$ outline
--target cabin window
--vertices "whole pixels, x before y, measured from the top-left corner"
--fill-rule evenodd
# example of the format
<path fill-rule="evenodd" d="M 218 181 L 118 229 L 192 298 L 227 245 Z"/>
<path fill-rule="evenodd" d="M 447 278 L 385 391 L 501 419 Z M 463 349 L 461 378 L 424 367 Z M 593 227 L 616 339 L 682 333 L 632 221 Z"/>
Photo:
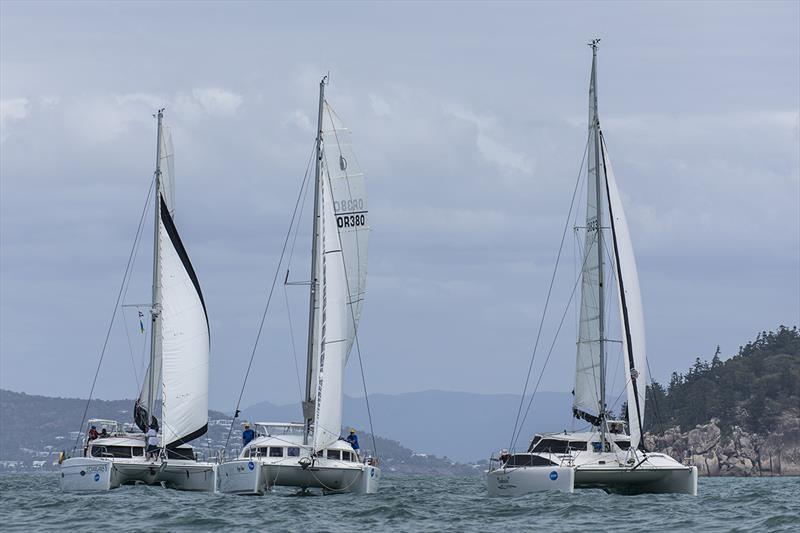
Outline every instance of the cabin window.
<path fill-rule="evenodd" d="M 140 447 L 133 447 L 132 450 L 132 456 L 136 457 L 140 457 L 144 455 L 144 448 Z"/>
<path fill-rule="evenodd" d="M 630 441 L 615 441 L 616 445 L 622 450 L 629 450 L 630 448 Z"/>
<path fill-rule="evenodd" d="M 341 459 L 339 450 L 327 450 L 327 458 L 330 459 L 334 459 L 339 460 Z"/>
<path fill-rule="evenodd" d="M 300 453 L 300 451 L 299 447 L 288 447 L 287 450 L 287 456 L 292 457 L 299 457 Z"/>
<path fill-rule="evenodd" d="M 351 452 L 347 451 L 342 451 L 342 460 L 345 461 L 351 461 Z"/>
<path fill-rule="evenodd" d="M 512 455 L 506 463 L 507 467 L 544 466 L 551 466 L 556 464 L 556 463 L 536 455 L 524 454 L 519 454 L 517 455 Z"/>
<path fill-rule="evenodd" d="M 103 457 L 126 458 L 131 458 L 132 454 L 131 447 L 125 446 L 92 446 L 91 454 L 95 457 Z"/>
<path fill-rule="evenodd" d="M 270 447 L 269 450 L 269 457 L 283 457 L 284 455 L 284 451 L 283 447 Z"/>

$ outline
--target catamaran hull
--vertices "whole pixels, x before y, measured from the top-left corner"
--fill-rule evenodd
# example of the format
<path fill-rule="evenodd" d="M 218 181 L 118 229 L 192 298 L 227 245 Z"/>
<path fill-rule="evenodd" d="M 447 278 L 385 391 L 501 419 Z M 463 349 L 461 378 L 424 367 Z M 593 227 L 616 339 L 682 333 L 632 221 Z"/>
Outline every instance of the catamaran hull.
<path fill-rule="evenodd" d="M 214 492 L 216 486 L 215 465 L 208 463 L 183 462 L 153 463 L 129 463 L 97 458 L 71 458 L 64 461 L 61 467 L 61 487 L 63 491 L 87 492 L 92 491 L 109 491 L 123 485 L 138 484 L 157 485 L 162 484 L 167 487 L 179 490 Z"/>
<path fill-rule="evenodd" d="M 630 495 L 650 493 L 669 493 L 697 495 L 697 468 L 693 466 L 678 468 L 653 468 L 621 469 L 575 468 L 575 488 L 599 488 L 609 493 Z"/>
<path fill-rule="evenodd" d="M 112 461 L 90 458 L 71 458 L 65 460 L 60 467 L 60 480 L 61 490 L 72 492 L 107 491 L 119 486 L 118 476 L 114 474 Z"/>
<path fill-rule="evenodd" d="M 264 476 L 261 463 L 244 459 L 246 460 L 235 460 L 220 464 L 217 468 L 218 491 L 222 493 L 244 495 L 262 495 L 268 490 Z"/>
<path fill-rule="evenodd" d="M 320 489 L 325 493 L 334 493 L 347 492 L 361 494 L 377 493 L 381 472 L 379 468 L 367 465 L 360 465 L 360 468 L 310 467 L 304 469 L 298 465 L 286 465 L 266 464 L 262 467 L 265 471 L 265 478 L 270 487 L 275 486 L 298 487 L 304 489 L 314 488 Z"/>
<path fill-rule="evenodd" d="M 274 486 L 295 487 L 302 489 L 321 489 L 323 493 L 343 493 L 370 494 L 377 493 L 381 474 L 380 468 L 368 465 L 361 465 L 357 468 L 315 467 L 302 468 L 298 465 L 265 464 L 258 461 L 236 460 L 218 466 L 219 492 L 243 495 L 262 495 Z"/>
<path fill-rule="evenodd" d="M 576 489 L 591 488 L 601 489 L 609 493 L 629 495 L 651 493 L 668 493 L 697 495 L 697 467 L 664 468 L 612 469 L 560 467 L 544 467 L 525 467 L 495 470 L 488 473 L 487 480 L 488 491 L 491 496 L 517 496 L 529 493 L 550 490 L 558 490 L 570 493 Z"/>
<path fill-rule="evenodd" d="M 575 472 L 571 467 L 528 467 L 491 470 L 487 475 L 487 486 L 490 496 L 517 496 L 534 492 L 555 490 L 570 493 L 574 491 Z"/>
<path fill-rule="evenodd" d="M 214 492 L 216 489 L 216 465 L 212 463 L 202 463 L 187 461 L 168 461 L 160 465 L 157 480 L 158 482 L 162 483 L 165 487 L 178 490 L 208 492 Z"/>

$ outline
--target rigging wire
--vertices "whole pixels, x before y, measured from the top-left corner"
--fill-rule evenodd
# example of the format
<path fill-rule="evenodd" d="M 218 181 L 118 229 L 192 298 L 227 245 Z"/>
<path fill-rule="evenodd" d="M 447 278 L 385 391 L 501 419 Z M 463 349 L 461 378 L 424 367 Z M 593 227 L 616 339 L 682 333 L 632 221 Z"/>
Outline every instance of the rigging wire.
<path fill-rule="evenodd" d="M 562 315 L 546 357 L 535 386 L 527 406 L 523 417 L 515 436 L 513 436 L 511 446 L 509 449 L 513 449 L 514 446 L 521 433 L 538 389 L 544 374 L 544 372 L 551 357 L 552 353 L 566 317 L 568 313 L 577 288 L 580 283 L 582 274 L 576 280 L 573 285 L 568 302 Z"/>
<path fill-rule="evenodd" d="M 539 324 L 536 338 L 520 401 L 511 440 L 511 444 L 508 449 L 513 449 L 513 444 L 515 441 L 521 413 L 528 387 L 545 318 L 556 276 L 566 234 L 571 217 L 579 184 L 580 184 L 584 165 L 589 145 L 589 137 L 587 134 L 587 139 L 570 205 L 560 243 L 552 276 L 550 282 L 546 297 L 542 316 Z"/>
<path fill-rule="evenodd" d="M 294 363 L 298 384 L 300 403 L 304 399 L 299 369 L 296 347 L 295 337 L 293 331 L 293 322 L 291 316 L 291 309 L 288 296 L 287 284 L 293 258 L 302 218 L 309 189 L 307 180 L 303 189 L 303 195 L 300 207 L 298 222 L 294 226 L 294 235 L 291 247 L 288 256 L 286 268 L 286 278 L 284 281 L 284 293 L 290 332 L 290 338 Z"/>
<path fill-rule="evenodd" d="M 83 427 L 99 374 L 100 369 L 104 358 L 121 299 L 122 299 L 128 277 L 131 270 L 137 247 L 137 243 L 141 236 L 147 210 L 153 191 L 156 178 L 156 173 L 154 173 L 148 191 L 147 197 L 140 218 L 137 228 L 133 244 L 130 251 L 124 272 L 122 281 L 119 288 L 108 328 L 105 337 L 89 394 L 78 430 L 75 442 L 72 450 L 73 452 L 77 449 L 80 436 Z"/>
<path fill-rule="evenodd" d="M 365 376 L 356 320 L 352 304 L 357 303 L 351 301 L 349 306 L 352 320 L 354 325 L 354 337 L 365 398 L 371 437 L 375 457 L 379 457 L 374 429 L 372 416 Z M 343 158 L 338 133 L 332 116 L 335 115 L 341 120 L 326 100 L 325 105 L 337 145 L 340 158 Z M 357 264 L 360 278 L 361 265 L 360 250 L 358 239 L 358 231 L 355 232 Z M 346 164 L 343 169 L 347 186 L 349 199 L 352 200 L 352 193 Z M 351 300 L 351 294 L 348 276 L 344 275 L 347 288 L 348 300 Z M 343 252 L 342 252 L 342 259 L 345 272 L 347 272 L 347 267 Z M 328 184 L 332 194 L 333 189 L 330 180 L 330 174 L 328 171 Z M 326 168 L 330 168 L 325 158 Z M 325 157 L 325 153 L 323 149 L 323 157 Z"/>
<path fill-rule="evenodd" d="M 300 203 L 309 173 L 310 168 L 314 153 L 312 151 L 298 195 L 291 218 L 289 227 L 284 240 L 279 260 L 272 282 L 262 316 L 243 382 L 237 402 L 223 449 L 223 453 L 227 448 L 235 420 L 239 416 L 241 402 L 246 385 L 252 366 L 267 314 L 272 298 L 277 280 L 279 275 L 293 227 L 296 219 Z"/>

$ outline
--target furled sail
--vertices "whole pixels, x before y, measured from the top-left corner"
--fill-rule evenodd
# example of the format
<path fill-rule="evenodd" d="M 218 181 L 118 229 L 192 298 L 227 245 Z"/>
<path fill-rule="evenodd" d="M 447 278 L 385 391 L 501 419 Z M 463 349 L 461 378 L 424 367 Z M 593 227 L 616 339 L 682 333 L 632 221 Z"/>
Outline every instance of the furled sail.
<path fill-rule="evenodd" d="M 170 214 L 174 219 L 175 213 L 175 185 L 174 152 L 170 128 L 162 125 L 161 145 L 160 150 L 160 163 L 162 194 Z"/>
<path fill-rule="evenodd" d="M 346 275 L 347 303 L 347 342 L 345 353 L 348 358 L 354 341 L 362 311 L 366 288 L 369 227 L 368 209 L 365 177 L 361 170 L 352 146 L 350 130 L 345 129 L 338 117 L 326 102 L 327 120 L 323 135 L 324 156 L 323 165 L 324 178 L 330 184 L 336 227 L 338 229 Z"/>
<path fill-rule="evenodd" d="M 165 200 L 162 195 L 159 234 L 161 242 L 161 302 L 163 383 L 162 390 L 162 442 L 167 446 L 175 446 L 192 440 L 206 433 L 208 418 L 209 326 L 204 301 L 197 277 L 176 228 Z"/>
<path fill-rule="evenodd" d="M 598 151 L 599 144 L 597 138 L 596 78 L 595 63 L 593 62 L 590 87 L 590 104 L 589 123 L 586 226 L 582 263 L 580 315 L 577 346 L 576 371 L 573 404 L 573 413 L 575 417 L 584 419 L 595 425 L 599 424 L 599 419 L 602 409 L 600 405 L 601 375 L 602 371 L 600 357 L 600 283 L 601 259 L 598 253 L 599 233 L 602 229 L 602 223 L 598 220 L 597 189 L 596 176 L 598 171 L 602 176 L 602 160 Z"/>
<path fill-rule="evenodd" d="M 645 404 L 646 382 L 646 349 L 643 310 L 637 270 L 629 229 L 606 148 L 601 133 L 601 140 L 607 192 L 617 276 L 618 298 L 622 329 L 622 342 L 627 394 L 628 418 L 632 449 L 637 449 L 642 435 Z"/>
<path fill-rule="evenodd" d="M 321 279 L 320 345 L 317 369 L 317 388 L 315 408 L 313 445 L 315 450 L 322 450 L 339 439 L 342 421 L 343 393 L 343 378 L 348 346 L 347 333 L 348 324 L 347 317 L 347 290 L 342 248 L 340 241 L 331 189 L 327 179 L 323 179 L 321 187 L 322 248 Z"/>

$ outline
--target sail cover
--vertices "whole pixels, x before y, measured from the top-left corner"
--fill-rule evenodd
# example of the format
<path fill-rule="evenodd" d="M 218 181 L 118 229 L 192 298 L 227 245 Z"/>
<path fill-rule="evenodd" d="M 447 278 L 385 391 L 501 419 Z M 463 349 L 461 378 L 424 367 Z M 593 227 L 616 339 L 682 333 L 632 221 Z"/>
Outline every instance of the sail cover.
<path fill-rule="evenodd" d="M 313 445 L 315 450 L 324 449 L 339 439 L 342 421 L 343 387 L 343 377 L 348 345 L 347 333 L 348 323 L 347 290 L 342 248 L 340 241 L 330 184 L 323 178 L 321 187 L 322 207 L 322 257 L 320 327 L 320 345 L 317 369 L 317 388 L 315 408 Z"/>
<path fill-rule="evenodd" d="M 622 329 L 622 342 L 627 394 L 628 418 L 631 440 L 631 449 L 637 449 L 643 431 L 646 385 L 646 350 L 643 311 L 637 269 L 627 222 L 606 148 L 601 133 L 601 139 L 610 218 L 612 229 L 614 255 L 617 267 L 618 299 Z"/>
<path fill-rule="evenodd" d="M 193 440 L 207 431 L 208 413 L 209 327 L 204 301 L 197 277 L 175 226 L 164 197 L 161 195 L 161 209 L 159 229 L 159 238 L 161 242 L 161 313 L 163 382 L 162 387 L 162 443 L 166 446 L 175 446 Z"/>
<path fill-rule="evenodd" d="M 338 230 L 346 275 L 347 305 L 347 328 L 345 353 L 348 358 L 355 338 L 362 311 L 366 288 L 369 227 L 366 181 L 352 147 L 350 130 L 345 129 L 338 117 L 326 102 L 327 118 L 326 129 L 323 130 L 323 142 L 324 152 L 323 165 L 324 177 L 330 185 L 336 226 Z"/>
<path fill-rule="evenodd" d="M 597 425 L 601 411 L 600 400 L 601 375 L 600 346 L 600 258 L 598 252 L 599 233 L 601 226 L 598 216 L 596 176 L 598 171 L 602 177 L 602 160 L 598 151 L 596 101 L 596 81 L 595 64 L 593 61 L 590 88 L 590 105 L 589 122 L 586 227 L 582 271 L 581 295 L 573 410 L 574 415 Z"/>

